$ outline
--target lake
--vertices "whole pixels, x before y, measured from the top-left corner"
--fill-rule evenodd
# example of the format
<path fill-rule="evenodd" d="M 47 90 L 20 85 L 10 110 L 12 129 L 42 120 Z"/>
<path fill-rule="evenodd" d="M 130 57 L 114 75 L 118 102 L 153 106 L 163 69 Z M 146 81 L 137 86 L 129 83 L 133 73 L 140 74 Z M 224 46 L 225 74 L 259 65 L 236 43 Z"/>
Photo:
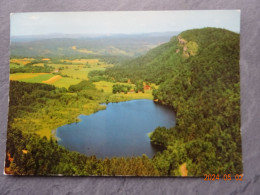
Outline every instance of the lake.
<path fill-rule="evenodd" d="M 152 131 L 159 126 L 164 126 L 168 128 L 175 126 L 176 122 L 174 111 L 168 107 L 162 105 L 151 100 L 133 100 L 125 102 L 111 103 L 107 104 L 107 109 L 99 111 L 90 115 L 81 115 L 78 117 L 82 120 L 78 123 L 74 123 L 62 126 L 57 129 L 56 134 L 59 144 L 72 151 L 77 151 L 88 156 L 92 155 L 96 155 L 97 158 L 128 156 L 140 156 L 144 154 L 151 158 L 159 149 L 151 145 L 148 133 Z"/>

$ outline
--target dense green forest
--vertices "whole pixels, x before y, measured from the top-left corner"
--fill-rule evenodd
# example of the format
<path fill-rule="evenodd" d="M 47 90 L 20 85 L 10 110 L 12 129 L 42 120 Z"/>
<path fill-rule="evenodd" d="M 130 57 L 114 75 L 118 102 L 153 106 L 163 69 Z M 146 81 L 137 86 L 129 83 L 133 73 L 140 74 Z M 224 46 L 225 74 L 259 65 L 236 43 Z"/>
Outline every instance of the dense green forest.
<path fill-rule="evenodd" d="M 239 64 L 239 34 L 234 33 L 223 29 L 209 28 L 185 31 L 178 36 L 172 38 L 170 42 L 164 44 L 152 50 L 145 55 L 138 58 L 122 66 L 107 69 L 106 73 L 117 80 L 127 78 L 134 82 L 141 80 L 161 84 L 158 90 L 153 90 L 154 99 L 158 99 L 163 104 L 170 106 L 176 111 L 177 121 L 177 126 L 169 129 L 161 127 L 157 128 L 151 136 L 151 142 L 162 146 L 168 148 L 162 152 L 155 155 L 153 160 L 160 173 L 164 175 L 176 175 L 176 168 L 182 163 L 187 162 L 187 167 L 190 175 L 201 175 L 205 173 L 225 174 L 227 173 L 231 174 L 242 173 L 242 159 L 240 125 L 240 95 Z"/>
<path fill-rule="evenodd" d="M 103 71 L 94 71 L 89 73 L 89 81 L 83 81 L 66 89 L 45 84 L 27 83 L 11 81 L 10 86 L 10 99 L 7 144 L 6 172 L 15 174 L 36 175 L 57 174 L 72 175 L 125 175 L 180 176 L 179 166 L 186 162 L 189 176 L 201 176 L 205 174 L 242 174 L 242 159 L 240 125 L 239 41 L 239 34 L 222 29 L 212 28 L 204 28 L 185 31 L 167 42 L 151 50 L 145 55 L 130 61 L 122 61 L 118 65 Z M 93 110 L 97 111 L 101 108 L 97 104 L 106 99 L 101 91 L 97 90 L 92 82 L 101 80 L 135 83 L 135 91 L 143 90 L 143 83 L 153 83 L 160 85 L 158 89 L 153 88 L 153 95 L 155 100 L 174 109 L 176 113 L 177 122 L 176 126 L 169 129 L 162 127 L 156 128 L 150 136 L 152 144 L 160 146 L 165 149 L 157 154 L 151 159 L 145 156 L 128 158 L 124 157 L 107 159 L 98 159 L 94 156 L 88 157 L 75 152 L 70 152 L 57 144 L 55 140 L 39 136 L 25 129 L 17 129 L 13 124 L 17 118 L 43 110 L 46 115 L 56 117 L 55 113 L 61 109 L 71 109 L 80 104 L 87 103 L 93 105 Z M 114 93 L 127 91 L 131 89 L 125 85 L 113 85 Z"/>

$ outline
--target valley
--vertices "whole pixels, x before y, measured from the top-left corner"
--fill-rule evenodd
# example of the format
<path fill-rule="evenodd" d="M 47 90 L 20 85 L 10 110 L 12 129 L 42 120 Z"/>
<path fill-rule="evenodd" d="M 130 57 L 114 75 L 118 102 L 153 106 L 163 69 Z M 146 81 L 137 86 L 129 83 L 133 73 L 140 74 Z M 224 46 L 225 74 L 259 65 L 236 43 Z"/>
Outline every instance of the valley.
<path fill-rule="evenodd" d="M 185 175 L 192 176 L 203 176 L 203 174 L 241 174 L 243 169 L 242 162 L 240 119 L 239 34 L 224 29 L 214 28 L 204 28 L 184 31 L 176 36 L 172 36 L 168 42 L 158 43 L 144 52 L 139 53 L 145 44 L 139 47 L 138 54 L 133 52 L 137 48 L 124 45 L 124 52 L 117 49 L 109 50 L 101 44 L 89 49 L 85 41 L 76 46 L 75 42 L 61 41 L 65 50 L 58 54 L 57 40 L 51 45 L 46 44 L 47 40 L 13 44 L 10 61 L 10 95 L 7 150 L 6 169 L 13 174 L 45 175 L 50 174 L 79 175 L 92 175 L 175 176 Z M 83 148 L 84 136 L 90 137 L 98 132 L 89 133 L 94 129 L 85 130 L 85 126 L 89 124 L 88 117 L 97 116 L 96 123 L 102 126 L 106 120 L 102 115 L 111 104 L 117 109 L 107 116 L 113 115 L 113 119 L 107 121 L 115 121 L 126 113 L 128 109 L 119 110 L 124 106 L 129 107 L 129 115 L 120 120 L 127 121 L 122 125 L 129 125 L 136 124 L 142 130 L 131 129 L 120 137 L 121 130 L 127 128 L 121 125 L 116 131 L 112 124 L 109 129 L 102 129 L 104 136 L 123 144 L 124 136 L 136 131 L 130 142 L 132 144 L 144 135 L 147 143 L 160 148 L 156 153 L 149 152 L 149 157 L 144 153 L 136 155 L 117 156 L 112 153 L 108 157 L 102 154 L 95 155 L 94 148 L 104 148 L 106 141 L 95 141 L 96 146 L 88 145 L 92 139 L 88 139 L 86 146 L 85 154 L 65 149 L 56 137 L 56 129 L 65 125 L 64 129 L 71 127 L 80 127 L 79 141 L 74 140 L 73 129 L 64 137 L 74 144 L 71 148 L 80 143 Z M 166 126 L 164 122 L 146 129 L 143 125 L 158 121 L 159 117 L 154 109 L 149 110 L 142 107 L 146 100 L 152 108 L 156 106 L 165 107 L 176 114 L 176 123 Z M 131 114 L 132 102 L 143 102 L 140 106 L 136 106 L 135 111 Z M 143 113 L 140 122 L 132 116 Z M 35 51 L 31 52 L 30 46 L 38 47 Z M 86 115 L 86 121 L 81 121 L 82 115 Z M 119 40 L 115 46 L 121 45 Z M 45 48 L 53 48 L 46 52 Z M 121 147 L 115 146 L 113 151 Z M 93 151 L 87 151 L 91 146 Z M 20 151 L 27 151 L 26 154 Z M 115 114 L 120 113 L 120 117 Z M 131 52 L 126 49 L 130 48 Z"/>

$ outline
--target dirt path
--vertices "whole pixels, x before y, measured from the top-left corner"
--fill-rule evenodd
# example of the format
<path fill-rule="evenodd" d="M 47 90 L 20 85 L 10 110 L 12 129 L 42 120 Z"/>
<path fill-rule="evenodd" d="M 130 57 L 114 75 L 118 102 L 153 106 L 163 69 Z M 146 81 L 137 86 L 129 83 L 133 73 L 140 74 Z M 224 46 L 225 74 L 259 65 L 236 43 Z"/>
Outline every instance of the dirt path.
<path fill-rule="evenodd" d="M 188 171 L 186 167 L 186 163 L 184 163 L 180 166 L 180 170 L 181 176 L 187 176 L 188 175 Z"/>
<path fill-rule="evenodd" d="M 45 81 L 42 81 L 42 83 L 51 84 L 61 79 L 62 77 L 59 75 L 57 75 Z"/>

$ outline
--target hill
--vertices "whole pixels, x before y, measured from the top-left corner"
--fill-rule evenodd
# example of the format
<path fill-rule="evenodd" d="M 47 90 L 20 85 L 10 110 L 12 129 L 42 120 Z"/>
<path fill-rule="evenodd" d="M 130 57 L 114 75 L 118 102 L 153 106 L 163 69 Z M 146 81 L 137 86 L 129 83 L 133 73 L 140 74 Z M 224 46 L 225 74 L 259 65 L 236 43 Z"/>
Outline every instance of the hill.
<path fill-rule="evenodd" d="M 126 35 L 122 34 L 110 35 L 62 35 L 30 36 L 15 36 L 11 37 L 11 56 L 22 57 L 26 56 L 27 57 L 63 57 L 86 58 L 90 57 L 94 58 L 102 56 L 124 56 L 131 57 L 138 56 L 144 54 L 149 50 L 169 40 L 172 35 L 177 33 L 175 32 L 168 32 L 164 33 L 150 33 L 146 34 Z"/>
<path fill-rule="evenodd" d="M 133 83 L 142 81 L 160 84 L 158 90 L 153 90 L 154 99 L 173 108 L 176 112 L 177 118 L 177 123 L 176 127 L 168 129 L 163 127 L 159 127 L 151 134 L 151 143 L 167 148 L 162 153 L 156 154 L 153 160 L 158 170 L 164 175 L 179 175 L 178 168 L 182 163 L 187 163 L 187 168 L 190 175 L 217 174 L 221 175 L 242 173 L 242 161 L 240 123 L 239 54 L 239 34 L 227 30 L 214 28 L 205 28 L 203 29 L 196 29 L 183 32 L 169 41 L 149 51 L 146 55 L 142 56 L 123 65 L 109 69 L 105 72 L 116 80 L 129 79 Z"/>

